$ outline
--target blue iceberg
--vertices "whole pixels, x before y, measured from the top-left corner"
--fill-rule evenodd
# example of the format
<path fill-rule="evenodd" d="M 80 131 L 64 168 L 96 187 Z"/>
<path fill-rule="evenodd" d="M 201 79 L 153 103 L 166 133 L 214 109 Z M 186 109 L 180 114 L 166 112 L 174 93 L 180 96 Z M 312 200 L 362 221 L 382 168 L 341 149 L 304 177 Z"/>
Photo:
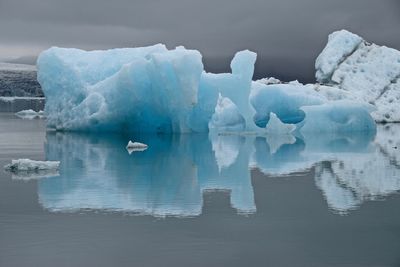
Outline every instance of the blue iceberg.
<path fill-rule="evenodd" d="M 252 81 L 257 54 L 247 50 L 237 52 L 231 63 L 231 73 L 221 73 L 217 74 L 205 72 L 200 52 L 179 47 L 169 51 L 162 43 L 150 47 L 115 49 L 100 51 L 87 51 L 54 47 L 42 52 L 38 59 L 38 79 L 46 97 L 46 111 L 48 128 L 70 131 L 96 131 L 172 133 L 207 132 L 254 132 L 258 134 L 265 134 L 269 131 L 277 132 L 281 130 L 266 129 L 271 113 L 275 114 L 282 123 L 295 125 L 297 131 L 314 129 L 319 132 L 325 129 L 332 131 L 361 131 L 375 129 L 375 124 L 370 115 L 371 110 L 368 105 L 348 100 L 347 104 L 331 104 L 335 101 L 308 86 L 297 83 L 283 84 L 267 84 Z"/>

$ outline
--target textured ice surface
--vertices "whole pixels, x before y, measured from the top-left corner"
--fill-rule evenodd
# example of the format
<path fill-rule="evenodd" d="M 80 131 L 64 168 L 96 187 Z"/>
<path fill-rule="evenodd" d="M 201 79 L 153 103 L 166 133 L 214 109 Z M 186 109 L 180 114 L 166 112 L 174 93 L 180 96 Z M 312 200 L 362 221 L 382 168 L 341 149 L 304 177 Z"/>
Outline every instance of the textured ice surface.
<path fill-rule="evenodd" d="M 314 85 L 303 85 L 297 82 L 285 84 L 266 84 L 258 81 L 253 83 L 253 89 L 251 93 L 250 100 L 255 110 L 255 123 L 260 127 L 265 127 L 270 119 L 270 114 L 274 113 L 281 122 L 288 124 L 294 124 L 301 133 L 308 132 L 323 132 L 327 133 L 331 132 L 358 131 L 364 132 L 375 131 L 375 123 L 370 114 L 373 109 L 371 105 L 361 101 L 341 100 L 348 98 L 342 95 L 343 90 L 328 86 L 318 87 Z M 270 128 L 269 132 L 274 132 Z"/>
<path fill-rule="evenodd" d="M 206 132 L 210 130 L 221 132 L 240 131 L 265 133 L 271 111 L 285 124 L 296 124 L 307 120 L 303 107 L 324 104 L 338 99 L 330 99 L 310 88 L 295 81 L 281 85 L 279 80 L 271 78 L 257 82 L 252 81 L 256 54 L 247 50 L 237 52 L 231 63 L 231 73 L 208 73 L 204 71 L 201 54 L 195 50 L 187 50 L 181 46 L 169 51 L 164 45 L 159 44 L 151 47 L 117 49 L 89 52 L 76 49 L 52 48 L 43 52 L 38 59 L 38 78 L 46 96 L 46 110 L 48 127 L 60 130 L 91 131 L 160 132 Z M 349 109 L 340 110 L 341 114 L 356 110 L 353 104 Z M 318 121 L 308 120 L 308 124 L 314 124 L 315 129 L 319 128 Z M 352 131 L 361 131 L 366 127 L 358 128 L 353 125 Z M 362 115 L 358 120 L 366 119 L 363 112 L 355 112 Z"/>
<path fill-rule="evenodd" d="M 344 30 L 340 30 L 329 35 L 328 42 L 326 46 L 316 60 L 316 77 L 319 82 L 329 82 L 337 67 L 340 64 L 351 54 L 352 54 L 363 41 L 362 38 L 354 34 Z"/>
<path fill-rule="evenodd" d="M 400 99 L 400 51 L 387 47 L 369 43 L 365 41 L 360 37 L 347 31 L 343 30 L 331 34 L 325 48 L 316 60 L 316 77 L 319 82 L 328 84 L 338 87 L 351 93 L 351 99 L 358 99 L 373 104 L 378 109 L 371 114 L 377 122 L 400 122 L 400 105 L 398 104 Z"/>
<path fill-rule="evenodd" d="M 27 159 L 20 159 L 16 160 L 12 160 L 11 164 L 7 164 L 4 168 L 9 171 L 17 172 L 20 171 L 31 171 L 52 170 L 56 170 L 59 168 L 60 162 L 58 161 L 38 161 Z"/>

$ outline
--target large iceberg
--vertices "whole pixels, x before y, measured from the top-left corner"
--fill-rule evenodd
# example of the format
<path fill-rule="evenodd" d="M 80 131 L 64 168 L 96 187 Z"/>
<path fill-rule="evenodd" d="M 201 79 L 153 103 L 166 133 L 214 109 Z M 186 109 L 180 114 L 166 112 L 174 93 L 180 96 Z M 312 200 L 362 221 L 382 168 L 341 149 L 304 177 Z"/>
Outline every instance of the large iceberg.
<path fill-rule="evenodd" d="M 400 122 L 400 107 L 398 103 L 400 99 L 400 51 L 384 46 L 380 46 L 367 42 L 357 35 L 344 30 L 332 33 L 329 37 L 327 45 L 317 59 L 315 64 L 316 70 L 316 78 L 318 82 L 330 85 L 344 90 L 350 93 L 350 98 L 370 103 L 376 106 L 376 110 L 371 114 L 377 122 Z"/>
<path fill-rule="evenodd" d="M 219 132 L 244 131 L 264 134 L 276 130 L 265 129 L 273 112 L 282 123 L 295 125 L 297 132 L 306 131 L 356 131 L 375 130 L 375 125 L 369 114 L 372 109 L 357 99 L 341 98 L 332 98 L 318 92 L 312 88 L 297 83 L 287 84 L 268 84 L 252 81 L 257 54 L 247 50 L 236 53 L 231 63 L 231 73 L 208 73 L 204 71 L 201 53 L 181 47 L 170 50 L 161 44 L 147 47 L 116 49 L 104 51 L 87 51 L 54 47 L 42 52 L 38 59 L 38 79 L 46 96 L 46 109 L 48 127 L 60 130 L 85 131 L 176 132 L 182 133 L 215 131 Z M 342 99 L 348 102 L 335 103 Z"/>

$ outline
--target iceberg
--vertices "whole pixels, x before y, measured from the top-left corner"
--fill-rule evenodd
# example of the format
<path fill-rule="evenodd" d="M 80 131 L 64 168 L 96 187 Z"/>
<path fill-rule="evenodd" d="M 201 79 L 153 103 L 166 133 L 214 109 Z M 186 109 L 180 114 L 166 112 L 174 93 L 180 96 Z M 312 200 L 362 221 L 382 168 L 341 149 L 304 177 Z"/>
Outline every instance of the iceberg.
<path fill-rule="evenodd" d="M 139 142 L 135 142 L 129 141 L 126 147 L 130 155 L 133 152 L 139 152 L 147 150 L 148 146 L 148 145 Z"/>
<path fill-rule="evenodd" d="M 27 159 L 20 159 L 16 160 L 12 160 L 11 163 L 4 166 L 4 169 L 13 172 L 26 171 L 24 172 L 35 171 L 52 170 L 56 170 L 59 168 L 60 162 L 58 161 L 38 161 Z"/>
<path fill-rule="evenodd" d="M 253 132 L 261 135 L 274 130 L 266 128 L 272 112 L 282 123 L 295 125 L 296 129 L 304 125 L 311 125 L 306 129 L 318 129 L 322 126 L 313 113 L 321 110 L 305 107 L 323 105 L 320 109 L 330 114 L 336 112 L 335 107 L 340 116 L 360 121 L 360 124 L 350 124 L 350 131 L 361 131 L 374 128 L 369 117 L 370 108 L 366 105 L 357 105 L 359 98 L 351 99 L 342 94 L 337 98 L 339 89 L 327 90 L 337 97 L 329 97 L 296 81 L 284 85 L 274 78 L 265 79 L 258 82 L 253 81 L 254 66 L 257 57 L 256 53 L 246 50 L 237 52 L 231 62 L 231 73 L 208 73 L 204 69 L 200 52 L 179 47 L 169 50 L 161 43 L 150 47 L 114 49 L 103 51 L 90 51 L 53 47 L 41 53 L 37 61 L 38 79 L 46 97 L 47 126 L 56 130 L 77 131 L 100 131 L 159 133 L 181 133 L 214 131 L 219 132 Z M 333 124 L 327 129 L 344 128 L 346 124 L 337 125 L 337 121 L 329 116 L 324 117 Z M 345 98 L 349 104 L 328 104 Z"/>
<path fill-rule="evenodd" d="M 316 60 L 316 78 L 318 82 L 338 88 L 349 93 L 350 97 L 348 99 L 357 99 L 374 105 L 376 109 L 372 114 L 373 118 L 378 122 L 400 122 L 400 108 L 398 104 L 400 97 L 400 51 L 384 46 L 380 46 L 366 41 L 359 36 L 345 30 L 341 30 L 331 34 L 328 39 L 328 43 Z"/>
<path fill-rule="evenodd" d="M 41 110 L 37 112 L 31 109 L 27 110 L 23 110 L 16 113 L 14 114 L 17 116 L 23 119 L 31 119 L 40 118 L 44 118 L 44 111 Z"/>
<path fill-rule="evenodd" d="M 360 132 L 372 132 L 376 131 L 376 126 L 374 121 L 370 114 L 371 111 L 375 110 L 373 106 L 362 101 L 351 100 L 337 88 L 326 86 L 322 88 L 310 84 L 304 85 L 298 82 L 282 83 L 265 83 L 264 80 L 253 82 L 252 90 L 250 97 L 250 101 L 255 110 L 254 120 L 257 126 L 265 128 L 271 119 L 269 114 L 274 114 L 285 126 L 294 125 L 297 133 L 304 134 L 308 132 L 321 133 Z M 272 127 L 267 127 L 269 132 L 277 131 L 283 127 L 276 124 Z M 321 93 L 322 89 L 327 92 Z"/>

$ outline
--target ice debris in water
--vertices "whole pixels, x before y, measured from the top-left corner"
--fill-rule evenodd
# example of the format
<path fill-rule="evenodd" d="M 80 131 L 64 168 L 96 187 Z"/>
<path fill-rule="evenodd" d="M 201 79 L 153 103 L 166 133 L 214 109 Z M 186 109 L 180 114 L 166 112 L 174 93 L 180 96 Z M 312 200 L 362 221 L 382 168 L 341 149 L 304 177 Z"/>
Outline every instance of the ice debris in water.
<path fill-rule="evenodd" d="M 31 109 L 27 110 L 23 110 L 16 113 L 14 114 L 17 116 L 24 119 L 31 119 L 40 118 L 44 118 L 44 111 L 41 110 L 37 112 Z"/>
<path fill-rule="evenodd" d="M 138 152 L 145 151 L 148 147 L 148 145 L 139 142 L 135 142 L 129 141 L 126 147 L 127 151 L 128 149 L 129 154 L 136 151 Z"/>
<path fill-rule="evenodd" d="M 320 129 L 322 124 L 332 124 L 327 129 L 337 131 L 351 124 L 349 131 L 361 131 L 375 128 L 374 122 L 370 118 L 368 105 L 356 105 L 348 99 L 348 107 L 343 103 L 339 105 L 332 104 L 338 99 L 332 99 L 308 86 L 303 85 L 296 81 L 285 84 L 274 78 L 253 82 L 254 65 L 256 60 L 256 54 L 248 50 L 237 52 L 231 63 L 231 73 L 208 73 L 204 71 L 201 54 L 195 50 L 187 50 L 183 46 L 169 51 L 162 43 L 154 46 L 135 48 L 114 49 L 105 51 L 87 51 L 54 47 L 42 52 L 38 59 L 38 79 L 46 96 L 46 110 L 48 127 L 63 130 L 88 131 L 179 132 L 234 131 L 264 133 L 272 111 L 284 124 L 293 124 L 298 128 L 310 125 L 307 129 Z M 318 117 L 312 112 L 326 112 L 325 121 L 311 120 L 306 116 Z M 305 109 L 305 107 L 321 105 L 321 109 Z M 342 114 L 340 121 L 336 120 L 335 112 Z M 362 123 L 352 124 L 354 118 Z"/>
<path fill-rule="evenodd" d="M 288 124 L 282 123 L 280 119 L 277 117 L 275 113 L 271 112 L 269 117 L 269 121 L 266 127 L 266 132 L 269 134 L 274 134 L 287 135 L 292 133 L 296 128 L 293 124 Z"/>
<path fill-rule="evenodd" d="M 59 168 L 60 162 L 58 161 L 38 161 L 27 159 L 20 159 L 16 160 L 12 160 L 11 163 L 4 166 L 5 170 L 7 170 L 13 172 L 18 172 L 22 171 L 26 172 L 33 171 L 54 170 L 58 170 Z"/>

